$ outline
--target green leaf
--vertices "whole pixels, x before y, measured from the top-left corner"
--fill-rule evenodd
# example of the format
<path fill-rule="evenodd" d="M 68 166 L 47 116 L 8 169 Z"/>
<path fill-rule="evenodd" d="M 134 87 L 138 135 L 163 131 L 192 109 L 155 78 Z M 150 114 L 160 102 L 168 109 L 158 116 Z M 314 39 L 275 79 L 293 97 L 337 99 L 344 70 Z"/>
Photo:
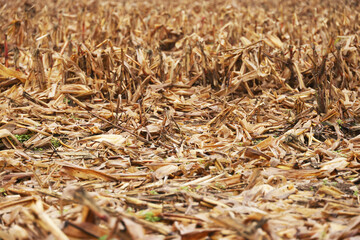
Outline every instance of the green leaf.
<path fill-rule="evenodd" d="M 58 140 L 54 138 L 51 139 L 51 144 L 56 148 L 60 146 L 61 145 L 59 140 Z"/>
<path fill-rule="evenodd" d="M 106 235 L 99 237 L 98 240 L 107 240 L 108 236 L 109 235 Z"/>
<path fill-rule="evenodd" d="M 20 142 L 24 142 L 31 138 L 31 135 L 26 134 L 23 134 L 19 135 L 15 135 L 15 136 Z"/>

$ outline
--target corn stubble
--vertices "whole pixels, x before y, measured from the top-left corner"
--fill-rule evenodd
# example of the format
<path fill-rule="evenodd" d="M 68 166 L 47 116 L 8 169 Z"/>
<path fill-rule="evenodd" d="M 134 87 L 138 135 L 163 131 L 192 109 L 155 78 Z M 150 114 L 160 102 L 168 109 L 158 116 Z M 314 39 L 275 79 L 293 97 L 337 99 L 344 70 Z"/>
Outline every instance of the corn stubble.
<path fill-rule="evenodd" d="M 0 239 L 7 239 L 256 239 L 345 239 L 360 235 L 359 189 L 360 111 L 359 90 L 360 84 L 360 3 L 355 0 L 336 1 L 332 0 L 282 1 L 278 0 L 238 1 L 211 0 L 207 1 L 69 1 L 0 1 L 0 121 Z"/>

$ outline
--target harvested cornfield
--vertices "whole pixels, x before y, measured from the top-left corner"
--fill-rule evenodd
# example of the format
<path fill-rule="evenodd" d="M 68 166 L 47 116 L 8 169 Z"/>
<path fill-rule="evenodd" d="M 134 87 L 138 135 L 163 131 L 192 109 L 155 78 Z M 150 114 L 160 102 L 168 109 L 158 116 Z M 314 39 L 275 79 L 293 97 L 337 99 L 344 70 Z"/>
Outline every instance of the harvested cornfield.
<path fill-rule="evenodd" d="M 244 239 L 360 239 L 359 185 L 360 181 L 360 3 L 356 0 L 329 0 L 283 1 L 279 0 L 239 1 L 212 0 L 204 1 L 84 1 L 40 1 L 0 0 L 0 109 L 0 239 L 8 240 L 23 239 Z"/>

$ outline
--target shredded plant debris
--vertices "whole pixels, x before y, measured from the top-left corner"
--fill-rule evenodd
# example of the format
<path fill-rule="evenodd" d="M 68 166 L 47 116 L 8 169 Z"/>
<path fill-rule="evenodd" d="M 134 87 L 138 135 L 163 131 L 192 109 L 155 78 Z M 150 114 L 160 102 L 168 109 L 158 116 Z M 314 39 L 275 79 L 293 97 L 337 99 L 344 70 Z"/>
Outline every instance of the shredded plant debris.
<path fill-rule="evenodd" d="M 0 239 L 8 240 L 35 239 L 185 239 L 358 239 L 360 235 L 359 185 L 360 181 L 360 4 L 357 0 L 321 0 L 291 1 L 271 0 L 249 1 L 212 0 L 204 1 L 96 1 L 70 1 L 0 0 L 0 109 Z"/>

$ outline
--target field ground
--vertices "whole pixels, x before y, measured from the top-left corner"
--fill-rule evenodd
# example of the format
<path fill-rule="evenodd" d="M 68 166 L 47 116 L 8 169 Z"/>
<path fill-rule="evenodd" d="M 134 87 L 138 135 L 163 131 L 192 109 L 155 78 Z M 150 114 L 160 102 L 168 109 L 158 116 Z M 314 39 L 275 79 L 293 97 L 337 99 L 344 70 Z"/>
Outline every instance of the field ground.
<path fill-rule="evenodd" d="M 360 103 L 359 98 L 360 76 L 360 5 L 358 1 L 315 0 L 297 1 L 224 1 L 220 0 L 198 1 L 49 1 L 0 1 L 0 109 L 0 239 L 214 239 L 360 239 L 359 177 L 360 169 Z"/>

